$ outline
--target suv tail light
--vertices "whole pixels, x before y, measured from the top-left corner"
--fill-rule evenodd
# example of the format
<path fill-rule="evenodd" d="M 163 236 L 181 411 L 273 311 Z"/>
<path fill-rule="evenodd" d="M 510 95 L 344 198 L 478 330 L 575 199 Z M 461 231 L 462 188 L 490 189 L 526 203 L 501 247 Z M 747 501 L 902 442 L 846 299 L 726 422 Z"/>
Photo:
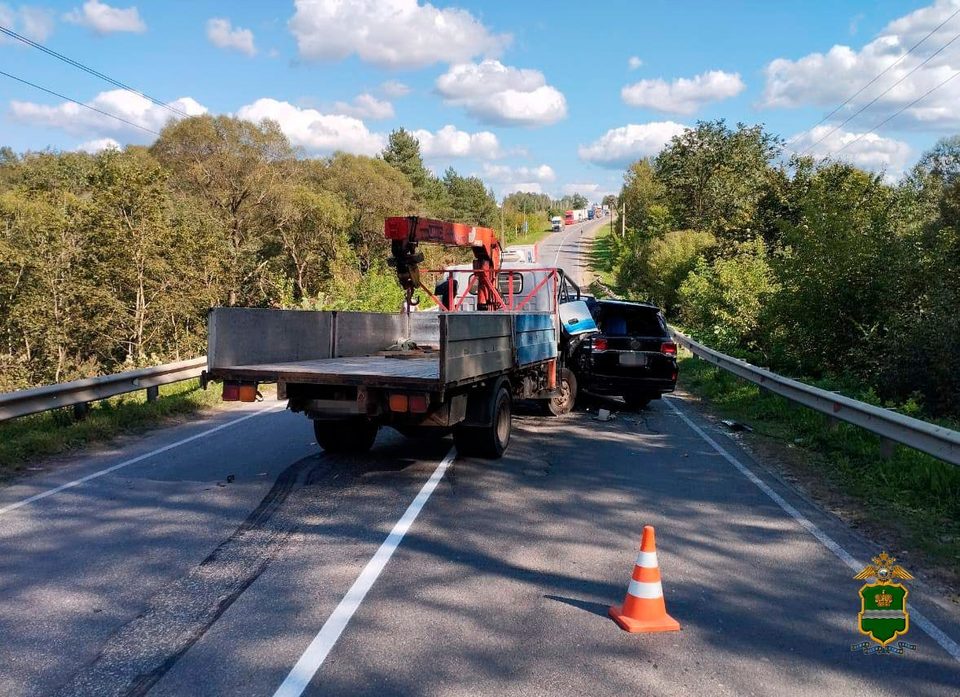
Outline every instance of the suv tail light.
<path fill-rule="evenodd" d="M 666 355 L 675 356 L 677 355 L 677 345 L 673 342 L 663 342 L 660 348 L 660 352 Z"/>
<path fill-rule="evenodd" d="M 592 347 L 594 351 L 606 351 L 608 348 L 608 343 L 607 339 L 603 338 L 594 338 L 592 341 Z"/>

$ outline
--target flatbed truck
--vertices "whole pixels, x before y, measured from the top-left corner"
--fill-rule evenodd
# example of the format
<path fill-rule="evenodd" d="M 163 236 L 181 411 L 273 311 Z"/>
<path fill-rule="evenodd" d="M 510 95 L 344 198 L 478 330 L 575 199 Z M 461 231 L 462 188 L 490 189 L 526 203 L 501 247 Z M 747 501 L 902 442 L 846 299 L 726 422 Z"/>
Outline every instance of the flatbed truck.
<path fill-rule="evenodd" d="M 254 401 L 261 383 L 276 383 L 278 399 L 288 399 L 288 408 L 311 418 L 318 444 L 328 452 L 362 452 L 370 449 L 381 426 L 390 426 L 406 435 L 452 432 L 459 453 L 497 459 L 506 449 L 510 441 L 512 404 L 515 399 L 541 400 L 554 415 L 573 408 L 572 372 L 564 365 L 562 308 L 575 288 L 559 269 L 540 269 L 531 264 L 501 271 L 498 246 L 493 255 L 478 249 L 479 229 L 441 228 L 442 223 L 409 218 L 402 229 L 413 238 L 414 230 L 439 238 L 463 232 L 479 259 L 496 258 L 493 268 L 449 269 L 446 282 L 430 294 L 440 311 L 385 313 L 217 307 L 208 314 L 208 365 L 201 382 L 222 381 L 224 400 Z M 398 273 L 406 289 L 420 283 L 415 246 L 397 245 Z M 570 318 L 574 333 L 585 330 L 581 313 Z"/>

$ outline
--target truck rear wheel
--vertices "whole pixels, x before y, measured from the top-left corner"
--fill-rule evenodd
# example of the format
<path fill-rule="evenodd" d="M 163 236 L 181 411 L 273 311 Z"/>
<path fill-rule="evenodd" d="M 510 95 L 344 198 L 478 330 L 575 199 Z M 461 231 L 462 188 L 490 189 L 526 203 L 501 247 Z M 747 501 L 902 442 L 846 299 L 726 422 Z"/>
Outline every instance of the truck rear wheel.
<path fill-rule="evenodd" d="M 509 443 L 512 425 L 511 408 L 511 400 L 509 392 L 505 387 L 500 387 L 494 395 L 491 424 L 486 426 L 457 426 L 454 430 L 454 441 L 458 454 L 494 459 L 501 458 Z"/>
<path fill-rule="evenodd" d="M 576 377 L 569 368 L 562 369 L 558 383 L 559 395 L 546 401 L 546 405 L 548 412 L 554 416 L 561 416 L 572 411 L 576 403 L 578 387 Z"/>
<path fill-rule="evenodd" d="M 329 453 L 362 453 L 367 451 L 372 447 L 379 429 L 378 424 L 370 422 L 364 419 L 342 420 L 337 421 L 313 420 L 314 431 L 317 442 L 323 450 Z"/>

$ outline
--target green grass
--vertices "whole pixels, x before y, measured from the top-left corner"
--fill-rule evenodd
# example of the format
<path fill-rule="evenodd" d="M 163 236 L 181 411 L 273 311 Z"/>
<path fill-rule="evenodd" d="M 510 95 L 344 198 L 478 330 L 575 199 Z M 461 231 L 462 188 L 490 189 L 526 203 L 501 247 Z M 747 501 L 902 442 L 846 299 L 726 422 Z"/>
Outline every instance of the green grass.
<path fill-rule="evenodd" d="M 621 295 L 621 289 L 618 288 L 616 278 L 616 261 L 610 224 L 604 224 L 594 237 L 588 255 L 590 266 L 598 277 L 590 286 L 590 290 L 596 297 L 606 297 L 612 295 Z"/>
<path fill-rule="evenodd" d="M 747 438 L 760 438 L 785 456 L 779 460 L 812 487 L 814 495 L 837 493 L 849 498 L 858 519 L 880 532 L 876 541 L 892 549 L 919 552 L 955 580 L 960 576 L 960 469 L 914 450 L 898 445 L 890 459 L 881 457 L 879 437 L 844 422 L 831 425 L 825 415 L 792 403 L 687 354 L 680 361 L 680 386 L 705 400 L 710 410 L 750 426 L 755 431 Z"/>
<path fill-rule="evenodd" d="M 525 234 L 518 235 L 507 232 L 506 237 L 502 243 L 504 247 L 516 245 L 526 245 L 538 243 L 551 234 L 552 230 L 549 226 L 541 230 L 530 230 Z"/>
<path fill-rule="evenodd" d="M 59 409 L 24 417 L 0 424 L 0 481 L 6 480 L 22 471 L 27 465 L 40 458 L 81 449 L 91 444 L 108 441 L 116 436 L 144 431 L 171 417 L 186 415 L 211 407 L 220 401 L 220 390 L 213 386 L 204 392 L 196 379 L 160 387 L 160 398 L 153 402 L 146 402 L 145 391 L 138 391 L 95 403 L 83 420 L 74 420 L 72 408 Z"/>

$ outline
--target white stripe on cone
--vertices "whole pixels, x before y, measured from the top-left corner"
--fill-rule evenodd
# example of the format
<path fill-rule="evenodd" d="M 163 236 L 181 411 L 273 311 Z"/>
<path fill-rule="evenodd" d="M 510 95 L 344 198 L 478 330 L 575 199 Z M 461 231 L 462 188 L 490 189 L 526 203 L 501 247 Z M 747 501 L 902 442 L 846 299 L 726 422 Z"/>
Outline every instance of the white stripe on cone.
<path fill-rule="evenodd" d="M 640 551 L 636 560 L 636 565 L 645 568 L 658 568 L 657 556 L 656 552 L 648 552 Z"/>
<path fill-rule="evenodd" d="M 643 582 L 631 579 L 627 592 L 628 594 L 641 599 L 654 599 L 663 597 L 663 594 L 661 582 Z"/>

